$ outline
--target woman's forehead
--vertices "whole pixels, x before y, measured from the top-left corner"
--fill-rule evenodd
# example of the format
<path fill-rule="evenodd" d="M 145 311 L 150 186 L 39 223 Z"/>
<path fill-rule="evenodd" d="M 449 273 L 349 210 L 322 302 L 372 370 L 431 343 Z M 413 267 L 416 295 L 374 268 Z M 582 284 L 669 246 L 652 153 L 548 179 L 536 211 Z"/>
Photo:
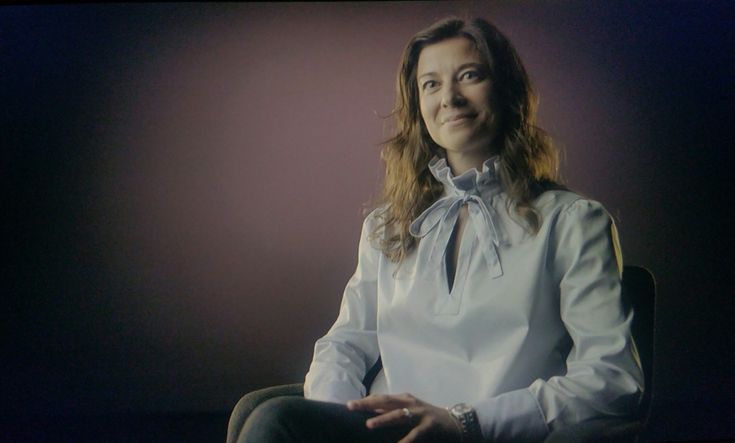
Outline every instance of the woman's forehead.
<path fill-rule="evenodd" d="M 467 63 L 473 63 L 486 64 L 484 58 L 476 46 L 474 42 L 464 37 L 455 37 L 444 40 L 425 46 L 420 53 L 417 66 L 417 72 L 419 76 L 429 73 L 438 73 L 442 71 L 455 69 Z"/>

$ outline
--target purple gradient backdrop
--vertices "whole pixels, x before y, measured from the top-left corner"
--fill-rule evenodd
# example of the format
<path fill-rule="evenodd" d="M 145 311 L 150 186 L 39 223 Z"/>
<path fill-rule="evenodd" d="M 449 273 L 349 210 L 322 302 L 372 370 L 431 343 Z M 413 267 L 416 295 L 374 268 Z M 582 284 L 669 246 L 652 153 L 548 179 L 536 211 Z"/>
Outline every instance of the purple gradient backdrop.
<path fill-rule="evenodd" d="M 489 17 L 514 42 L 541 96 L 540 121 L 564 150 L 564 176 L 571 187 L 603 202 L 618 221 L 626 262 L 649 266 L 659 278 L 655 403 L 664 438 L 699 437 L 733 431 L 725 426 L 709 431 L 678 425 L 677 411 L 708 404 L 733 406 L 732 337 L 724 322 L 732 317 L 731 284 L 710 276 L 730 270 L 724 221 L 708 216 L 728 198 L 717 190 L 727 182 L 722 151 L 729 142 L 732 56 L 722 49 L 733 45 L 733 32 L 725 26 L 734 9 L 717 2 L 619 4 L 575 2 L 247 4 L 63 6 L 12 7 L 0 9 L 3 94 L 9 113 L 5 174 L 12 192 L 9 242 L 13 251 L 5 354 L 7 413 L 118 411 L 227 411 L 243 392 L 268 385 L 302 381 L 315 342 L 336 317 L 343 286 L 353 271 L 363 205 L 376 195 L 381 175 L 378 144 L 389 136 L 394 80 L 402 47 L 414 32 L 449 14 Z"/>

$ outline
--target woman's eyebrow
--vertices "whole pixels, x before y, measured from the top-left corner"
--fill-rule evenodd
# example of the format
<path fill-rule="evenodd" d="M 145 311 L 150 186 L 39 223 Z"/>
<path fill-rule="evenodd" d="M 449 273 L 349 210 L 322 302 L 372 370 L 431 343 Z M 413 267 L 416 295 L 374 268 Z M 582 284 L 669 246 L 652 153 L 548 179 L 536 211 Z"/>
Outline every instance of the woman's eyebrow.
<path fill-rule="evenodd" d="M 482 63 L 472 62 L 468 63 L 465 63 L 459 66 L 456 70 L 459 71 L 468 67 L 480 67 L 480 68 L 484 66 Z M 432 71 L 420 75 L 417 79 L 420 79 L 426 76 L 436 76 L 437 74 L 436 72 Z"/>
<path fill-rule="evenodd" d="M 459 66 L 457 70 L 461 70 L 466 68 L 469 67 L 481 67 L 485 66 L 481 63 L 477 62 L 467 62 L 469 63 L 465 63 Z"/>

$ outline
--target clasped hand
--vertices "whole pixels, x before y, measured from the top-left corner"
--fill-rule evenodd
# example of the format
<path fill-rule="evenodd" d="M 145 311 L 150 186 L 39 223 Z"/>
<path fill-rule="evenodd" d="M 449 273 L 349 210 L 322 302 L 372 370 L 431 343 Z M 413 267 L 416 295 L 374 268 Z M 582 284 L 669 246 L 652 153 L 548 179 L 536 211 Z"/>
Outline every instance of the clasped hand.
<path fill-rule="evenodd" d="M 412 426 L 411 430 L 399 443 L 435 441 L 450 442 L 460 442 L 462 437 L 460 424 L 446 409 L 434 406 L 419 399 L 410 394 L 401 394 L 397 395 L 370 395 L 362 399 L 347 402 L 347 409 L 355 411 L 373 411 L 380 414 L 367 420 L 366 425 L 370 430 L 389 426 L 404 425 Z"/>

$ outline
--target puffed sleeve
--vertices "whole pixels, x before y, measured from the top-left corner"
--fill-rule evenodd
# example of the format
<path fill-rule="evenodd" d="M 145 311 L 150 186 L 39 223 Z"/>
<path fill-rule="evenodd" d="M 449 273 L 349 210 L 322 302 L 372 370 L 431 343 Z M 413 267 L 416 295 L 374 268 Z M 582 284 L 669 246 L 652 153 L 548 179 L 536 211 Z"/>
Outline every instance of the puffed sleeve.
<path fill-rule="evenodd" d="M 377 309 L 377 276 L 380 251 L 373 247 L 368 237 L 371 233 L 375 220 L 375 211 L 363 223 L 359 245 L 357 269 L 348 282 L 344 291 L 337 320 L 326 334 L 316 342 L 313 359 L 305 379 L 304 388 L 304 396 L 309 399 L 342 403 L 363 397 L 366 392 L 362 382 L 366 373 L 378 359 L 379 353 L 376 331 Z"/>
<path fill-rule="evenodd" d="M 553 255 L 553 266 L 559 277 L 560 316 L 572 340 L 572 347 L 566 359 L 566 373 L 546 380 L 537 379 L 527 388 L 505 393 L 476 405 L 484 436 L 492 441 L 539 440 L 552 430 L 590 418 L 607 416 L 618 417 L 631 415 L 637 407 L 643 388 L 643 376 L 638 356 L 630 332 L 633 312 L 624 310 L 621 297 L 621 273 L 622 265 L 615 227 L 610 216 L 598 202 L 578 198 L 558 215 L 548 251 Z"/>

